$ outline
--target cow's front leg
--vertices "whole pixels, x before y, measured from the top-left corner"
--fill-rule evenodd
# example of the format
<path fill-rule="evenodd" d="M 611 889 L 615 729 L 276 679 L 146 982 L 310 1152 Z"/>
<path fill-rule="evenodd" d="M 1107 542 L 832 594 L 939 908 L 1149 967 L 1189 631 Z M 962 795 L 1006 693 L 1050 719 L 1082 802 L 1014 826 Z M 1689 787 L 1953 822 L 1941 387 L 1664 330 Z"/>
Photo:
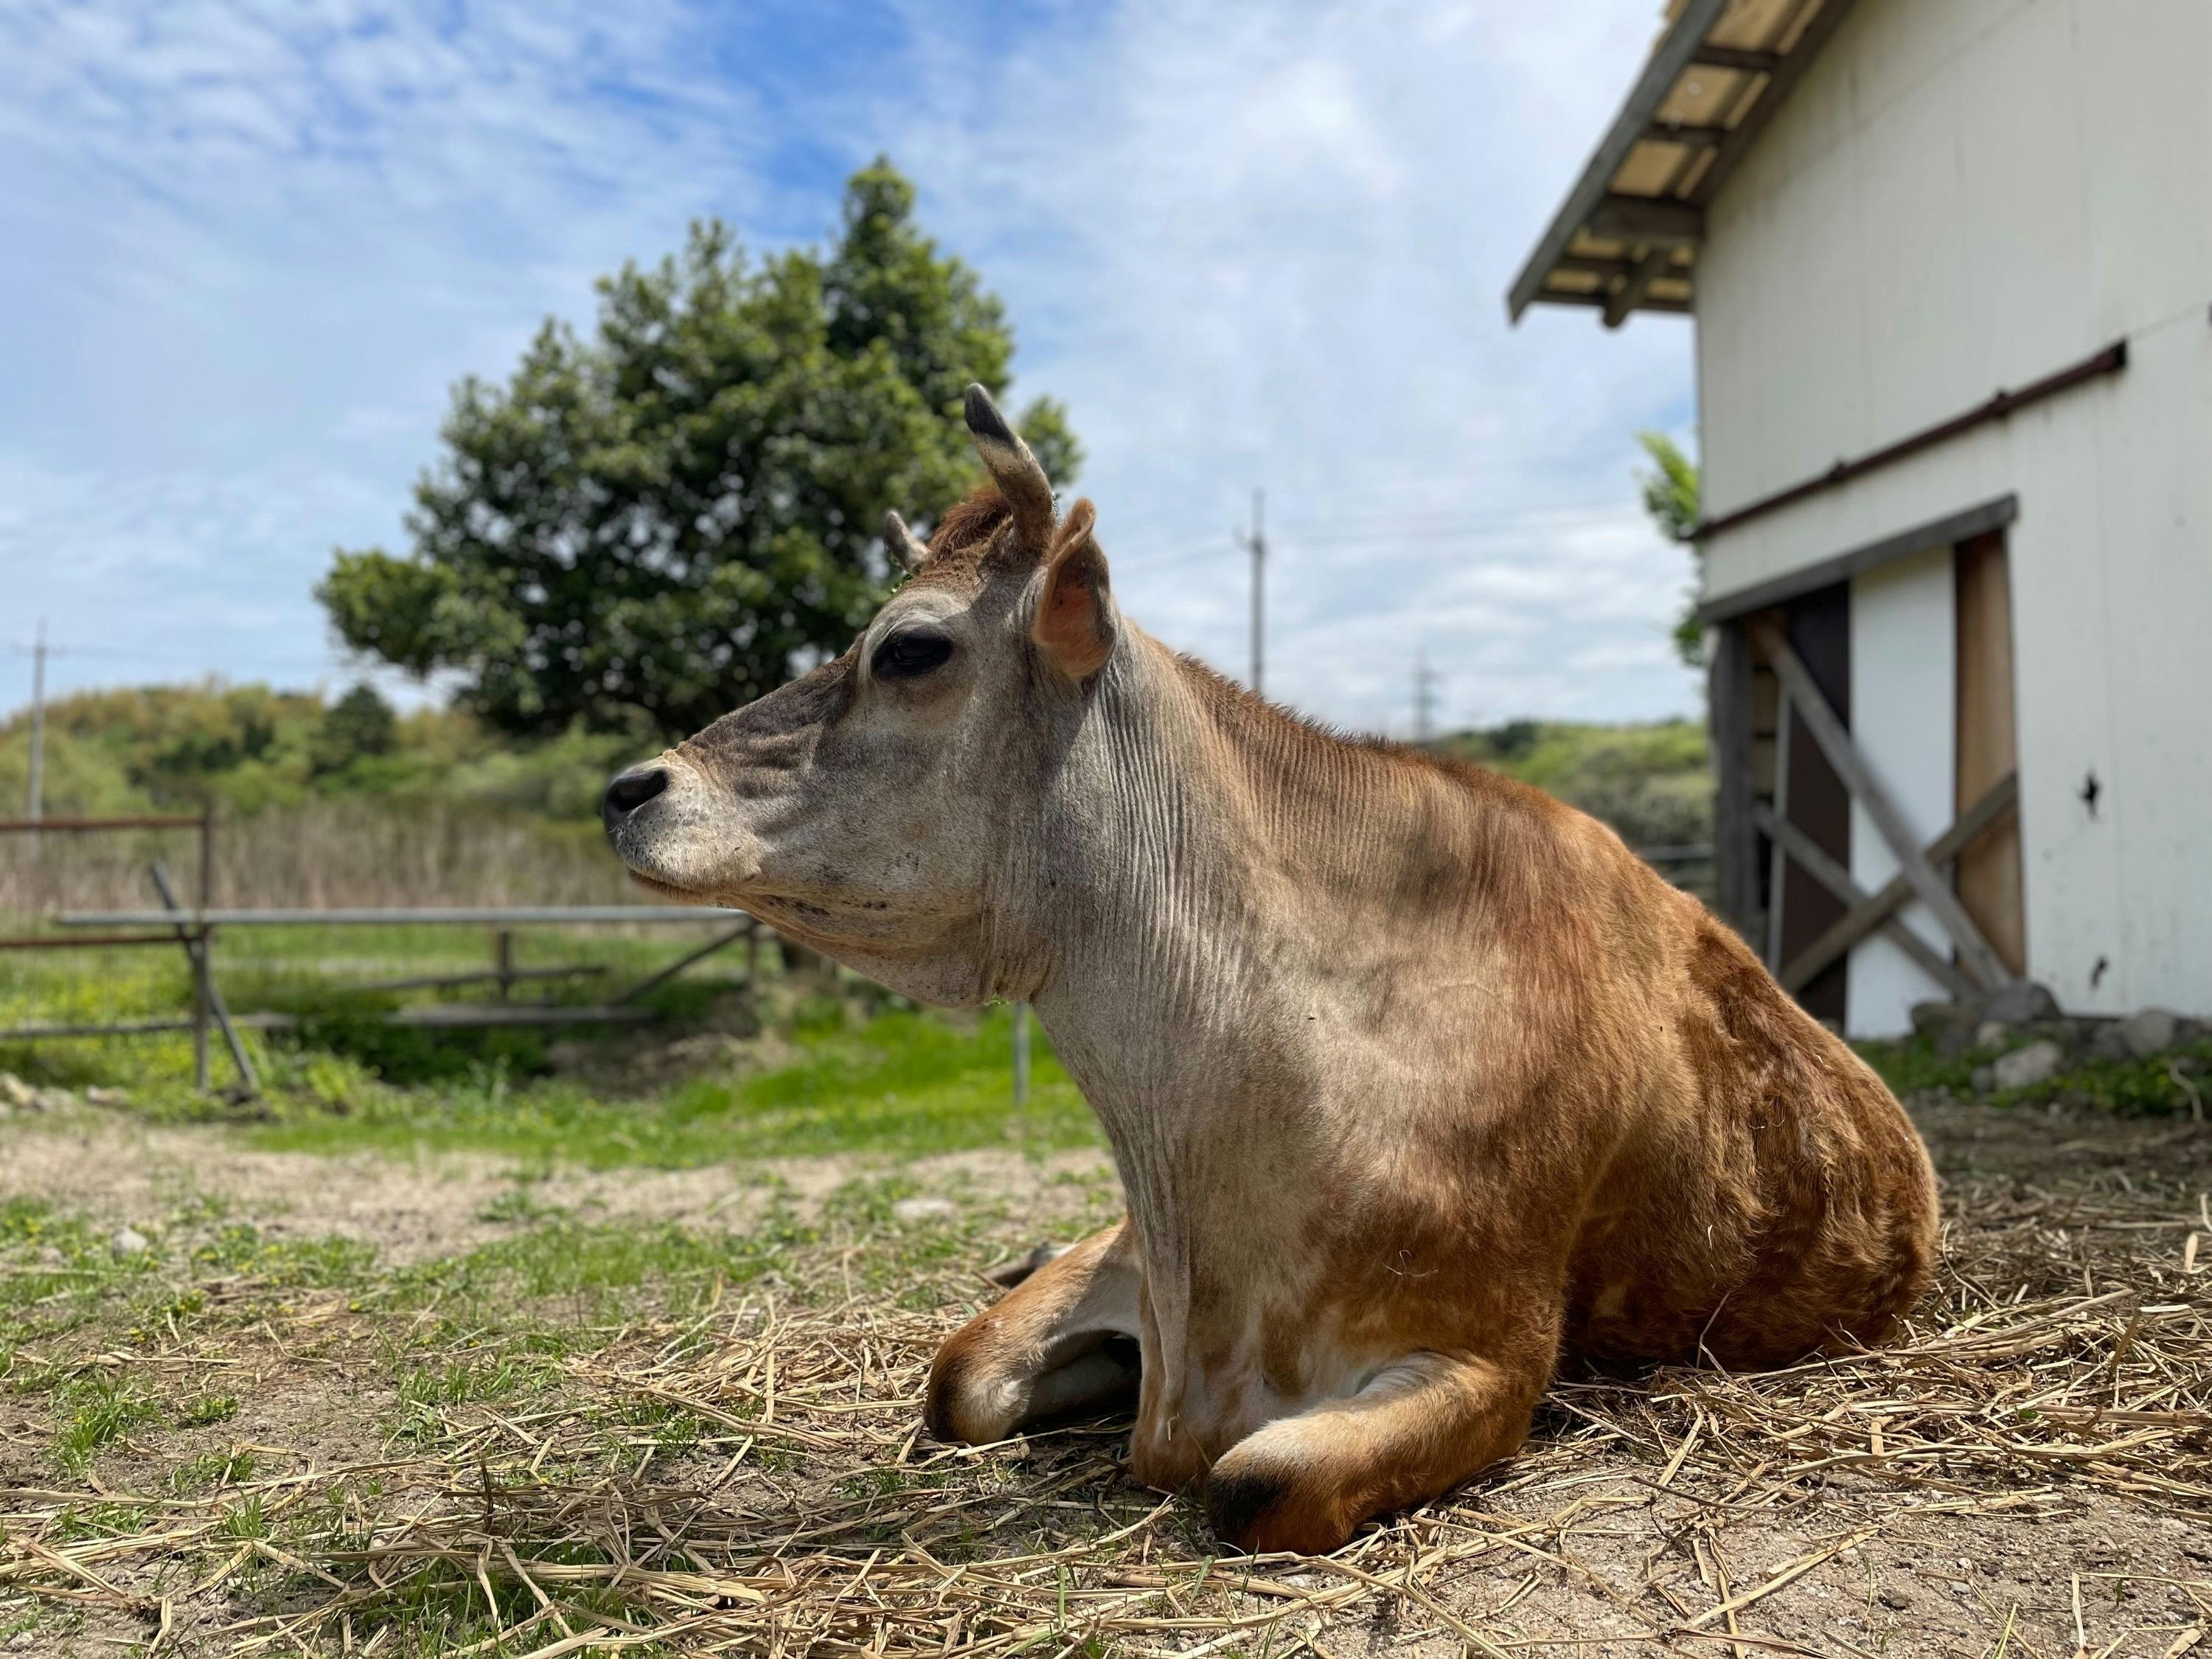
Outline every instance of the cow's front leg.
<path fill-rule="evenodd" d="M 1510 1360 L 1419 1352 L 1387 1366 L 1354 1395 L 1270 1422 L 1239 1442 L 1215 1462 L 1206 1480 L 1206 1500 L 1215 1530 L 1224 1540 L 1255 1553 L 1284 1550 L 1317 1554 L 1344 1544 L 1364 1519 L 1435 1497 L 1519 1448 L 1555 1357 L 1552 1344 L 1537 1343 Z"/>
<path fill-rule="evenodd" d="M 1132 1344 L 1139 1334 L 1139 1272 L 1131 1226 L 1126 1219 L 1051 1259 L 943 1343 L 933 1360 L 923 1418 L 932 1433 L 946 1440 L 982 1444 L 1005 1438 L 1024 1424 L 1109 1409 L 1134 1397 L 1140 1371 Z"/>

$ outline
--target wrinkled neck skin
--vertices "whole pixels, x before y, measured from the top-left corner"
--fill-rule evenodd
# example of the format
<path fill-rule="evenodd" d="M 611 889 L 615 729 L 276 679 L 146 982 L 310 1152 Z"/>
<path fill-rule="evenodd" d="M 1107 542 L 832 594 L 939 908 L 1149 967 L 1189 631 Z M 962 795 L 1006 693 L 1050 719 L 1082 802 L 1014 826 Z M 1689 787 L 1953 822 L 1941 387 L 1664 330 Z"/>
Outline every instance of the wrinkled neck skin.
<path fill-rule="evenodd" d="M 1282 850 L 1255 819 L 1267 787 L 1265 757 L 1248 753 L 1191 675 L 1163 647 L 1131 629 L 1060 759 L 1044 776 L 1038 817 L 991 908 L 995 915 L 1019 920 L 1010 938 L 1027 940 L 1032 983 L 1007 985 L 1006 994 L 1030 994 L 1063 1058 L 1120 1150 L 1195 1121 L 1236 1091 L 1253 1052 L 1279 1048 L 1288 982 L 1302 978 L 1295 943 L 1297 917 L 1261 901 L 1267 888 L 1287 881 L 1308 890 L 1316 872 L 1283 868 Z"/>
<path fill-rule="evenodd" d="M 1377 757 L 1348 745 L 1320 743 L 1279 716 L 1203 679 L 1156 642 L 1129 629 L 1040 789 L 1037 821 L 1017 842 L 989 896 L 998 995 L 1028 995 L 1111 1140 L 1145 1263 L 1146 1311 L 1166 1421 L 1176 1418 L 1182 1382 L 1204 1363 L 1186 1350 L 1194 1310 L 1296 1297 L 1297 1202 L 1336 1157 L 1376 1128 L 1361 1091 L 1388 1086 L 1407 1010 L 1374 1003 L 1377 984 L 1419 985 L 1423 939 L 1454 917 L 1375 926 L 1378 906 L 1404 890 L 1404 848 L 1434 841 L 1435 795 L 1425 779 L 1391 785 Z"/>

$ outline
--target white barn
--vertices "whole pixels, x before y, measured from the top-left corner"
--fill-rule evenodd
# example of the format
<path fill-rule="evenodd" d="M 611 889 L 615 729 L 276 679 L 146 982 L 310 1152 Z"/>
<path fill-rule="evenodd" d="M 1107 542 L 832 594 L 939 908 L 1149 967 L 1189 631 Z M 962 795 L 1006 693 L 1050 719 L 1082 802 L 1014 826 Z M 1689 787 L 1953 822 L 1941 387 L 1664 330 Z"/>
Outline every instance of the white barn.
<path fill-rule="evenodd" d="M 1858 1036 L 1902 1030 L 1911 1003 L 2025 975 L 2049 987 L 2069 1012 L 2212 1012 L 2212 12 L 2207 0 L 1674 0 L 1652 58 L 1509 295 L 1516 319 L 1532 303 L 1587 307 L 1613 326 L 1640 309 L 1693 316 L 1703 483 L 1702 613 L 1709 626 L 1722 908 L 1808 1006 Z"/>

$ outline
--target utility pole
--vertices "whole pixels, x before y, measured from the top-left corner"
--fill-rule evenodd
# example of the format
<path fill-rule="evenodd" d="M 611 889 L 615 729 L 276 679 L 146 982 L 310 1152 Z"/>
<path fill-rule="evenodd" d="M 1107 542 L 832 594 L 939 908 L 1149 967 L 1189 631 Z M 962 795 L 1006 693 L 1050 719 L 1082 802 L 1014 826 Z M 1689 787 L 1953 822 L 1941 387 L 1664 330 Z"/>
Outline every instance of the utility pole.
<path fill-rule="evenodd" d="M 33 671 L 27 817 L 34 821 L 42 817 L 42 779 L 45 717 L 44 701 L 44 680 L 47 649 L 46 618 L 40 618 L 32 653 Z"/>
<path fill-rule="evenodd" d="M 1434 736 L 1433 721 L 1436 688 L 1442 674 L 1428 666 L 1425 647 L 1417 647 L 1416 661 L 1413 672 L 1414 696 L 1415 741 L 1418 745 L 1426 745 Z"/>
<path fill-rule="evenodd" d="M 1236 537 L 1249 551 L 1252 559 L 1251 605 L 1251 689 L 1257 694 L 1263 694 L 1264 570 L 1266 550 L 1263 524 L 1264 496 L 1262 489 L 1255 489 L 1250 532 Z"/>

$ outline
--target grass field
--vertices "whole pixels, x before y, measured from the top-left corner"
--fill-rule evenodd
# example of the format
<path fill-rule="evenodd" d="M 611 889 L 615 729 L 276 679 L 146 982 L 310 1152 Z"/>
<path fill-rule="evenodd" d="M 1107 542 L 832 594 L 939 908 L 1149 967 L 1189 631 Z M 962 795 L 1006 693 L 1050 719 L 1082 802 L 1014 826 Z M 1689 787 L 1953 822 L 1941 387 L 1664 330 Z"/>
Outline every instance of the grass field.
<path fill-rule="evenodd" d="M 538 1028 L 459 1033 L 378 1026 L 373 1017 L 402 1000 L 349 988 L 377 979 L 470 971 L 486 965 L 484 939 L 467 928 L 242 929 L 220 941 L 218 976 L 233 1009 L 295 1012 L 313 1022 L 296 1035 L 244 1034 L 266 1086 L 248 1134 L 255 1145 L 305 1151 L 471 1151 L 526 1161 L 678 1167 L 751 1157 L 872 1150 L 915 1155 L 1005 1144 L 1010 1135 L 1044 1150 L 1097 1144 L 1092 1119 L 1039 1032 L 1028 1107 L 1011 1112 L 1011 1012 L 1002 1007 L 968 1018 L 923 1012 L 855 984 L 784 980 L 769 961 L 757 997 L 745 987 L 741 945 L 647 997 L 663 1023 L 653 1028 Z M 179 1016 L 191 995 L 180 952 L 136 950 L 0 956 L 0 1024 Z M 162 1121 L 236 1117 L 236 1109 L 192 1091 L 189 1041 L 175 1036 L 0 1044 L 0 1069 L 61 1086 L 94 1084 L 126 1090 L 137 1113 Z M 696 943 L 690 933 L 519 933 L 516 966 L 585 965 L 592 975 L 532 984 L 519 995 L 556 1002 L 601 1000 L 609 988 L 638 981 Z M 482 986 L 406 994 L 407 1000 L 485 1000 Z"/>
<path fill-rule="evenodd" d="M 217 979 L 232 1008 L 329 1016 L 325 1026 L 299 1042 L 249 1036 L 256 1060 L 279 1092 L 309 1081 L 298 1060 L 309 1054 L 360 1059 L 359 1076 L 445 1080 L 504 1054 L 511 1067 L 538 1067 L 546 1042 L 553 1038 L 526 1031 L 393 1036 L 385 1050 L 368 1049 L 359 1017 L 398 1006 L 402 995 L 357 989 L 384 980 L 487 970 L 493 965 L 490 929 L 441 926 L 231 929 L 218 936 Z M 184 1015 L 191 1006 L 190 977 L 180 949 L 94 949 L 0 954 L 0 1027 L 33 1021 L 111 1021 Z M 585 1003 L 603 1000 L 702 941 L 702 928 L 615 929 L 516 929 L 513 963 L 520 969 L 581 968 L 575 977 L 532 981 L 518 994 L 533 1000 Z M 190 1083 L 190 1046 L 181 1039 L 110 1038 L 27 1046 L 0 1043 L 0 1067 L 129 1088 L 181 1107 Z M 670 1018 L 694 1018 L 716 997 L 742 986 L 741 945 L 663 988 L 649 1004 Z M 478 985 L 404 994 L 406 1000 L 483 1001 L 491 988 Z M 34 932 L 31 918 L 0 918 L 9 932 Z M 330 1087 L 333 1076 L 325 1067 L 317 1086 Z"/>
<path fill-rule="evenodd" d="M 420 1092 L 371 1091 L 353 1112 L 297 1114 L 254 1133 L 258 1145 L 313 1152 L 466 1150 L 532 1161 L 667 1168 L 723 1162 L 734 1154 L 758 1158 L 869 1151 L 916 1156 L 1017 1143 L 1044 1151 L 1097 1144 L 1097 1129 L 1079 1095 L 1042 1042 L 1039 1044 L 1027 1108 L 1018 1113 L 1010 1107 L 1010 1017 L 1001 1010 L 961 1024 L 917 1012 L 885 1013 L 854 1028 L 801 1033 L 792 1041 L 799 1058 L 749 1075 L 692 1077 L 640 1099 L 606 1099 L 587 1085 L 550 1079 L 518 1087 L 496 1073 L 461 1082 L 427 1101 Z"/>

